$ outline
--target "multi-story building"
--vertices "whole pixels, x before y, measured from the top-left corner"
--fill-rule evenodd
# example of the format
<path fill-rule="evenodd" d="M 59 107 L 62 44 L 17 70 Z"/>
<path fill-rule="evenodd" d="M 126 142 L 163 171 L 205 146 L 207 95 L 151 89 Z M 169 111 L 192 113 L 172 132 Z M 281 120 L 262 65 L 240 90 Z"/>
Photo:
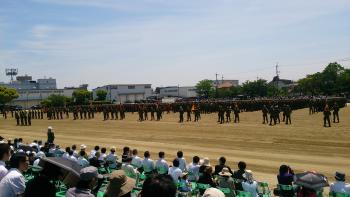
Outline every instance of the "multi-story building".
<path fill-rule="evenodd" d="M 132 102 L 143 100 L 147 99 L 148 97 L 152 96 L 152 91 L 151 84 L 110 84 L 112 85 L 107 85 L 93 89 L 93 99 L 95 100 L 97 97 L 96 92 L 99 90 L 105 90 L 107 93 L 106 100 L 119 103 Z"/>

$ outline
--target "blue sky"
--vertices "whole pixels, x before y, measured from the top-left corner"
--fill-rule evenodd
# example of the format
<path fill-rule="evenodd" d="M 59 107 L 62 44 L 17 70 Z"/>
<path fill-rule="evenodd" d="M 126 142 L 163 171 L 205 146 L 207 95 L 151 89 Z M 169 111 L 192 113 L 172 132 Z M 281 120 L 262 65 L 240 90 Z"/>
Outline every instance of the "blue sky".
<path fill-rule="evenodd" d="M 112 83 L 151 83 L 155 86 L 182 85 L 192 85 L 205 78 L 214 79 L 217 72 L 226 79 L 253 80 L 257 78 L 271 79 L 274 75 L 274 66 L 278 62 L 280 66 L 281 77 L 295 80 L 323 69 L 328 62 L 337 61 L 349 69 L 350 61 L 340 61 L 350 57 L 350 0 L 295 0 L 291 1 L 267 0 L 143 0 L 0 0 L 0 81 L 9 81 L 4 72 L 5 68 L 14 67 L 19 69 L 20 74 L 28 74 L 34 77 L 53 77 L 57 79 L 59 87 L 78 85 L 87 82 L 91 88 Z"/>

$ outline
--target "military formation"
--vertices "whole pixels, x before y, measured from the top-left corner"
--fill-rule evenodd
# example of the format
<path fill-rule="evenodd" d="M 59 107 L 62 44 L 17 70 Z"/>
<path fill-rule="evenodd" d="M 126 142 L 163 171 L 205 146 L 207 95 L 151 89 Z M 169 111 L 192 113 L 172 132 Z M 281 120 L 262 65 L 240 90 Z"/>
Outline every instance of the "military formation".
<path fill-rule="evenodd" d="M 197 122 L 201 120 L 201 114 L 217 113 L 218 117 L 216 121 L 220 124 L 229 123 L 240 123 L 240 114 L 245 112 L 262 111 L 262 124 L 266 124 L 273 126 L 282 122 L 286 124 L 292 124 L 292 111 L 304 108 L 309 108 L 309 114 L 311 115 L 316 113 L 323 112 L 324 118 L 324 126 L 331 127 L 331 117 L 333 114 L 333 123 L 339 123 L 339 110 L 346 105 L 346 99 L 342 98 L 323 99 L 313 98 L 300 98 L 298 99 L 272 99 L 250 100 L 225 101 L 211 100 L 194 101 L 170 103 L 141 103 L 92 105 L 61 107 L 54 107 L 38 109 L 24 110 L 8 110 L 2 109 L 3 118 L 7 118 L 7 113 L 11 112 L 11 116 L 15 118 L 17 125 L 30 126 L 32 119 L 44 119 L 44 115 L 49 120 L 60 120 L 72 118 L 74 120 L 86 120 L 95 119 L 96 114 L 102 114 L 103 121 L 114 120 L 124 120 L 127 113 L 138 113 L 138 121 L 161 121 L 164 115 L 171 112 L 178 113 L 180 123 L 187 122 Z"/>

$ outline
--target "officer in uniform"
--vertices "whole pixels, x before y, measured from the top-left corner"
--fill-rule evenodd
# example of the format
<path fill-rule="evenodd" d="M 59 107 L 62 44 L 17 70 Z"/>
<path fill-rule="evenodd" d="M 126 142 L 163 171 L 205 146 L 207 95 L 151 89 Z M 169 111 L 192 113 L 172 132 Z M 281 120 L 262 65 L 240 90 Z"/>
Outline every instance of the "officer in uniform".
<path fill-rule="evenodd" d="M 227 106 L 226 109 L 226 121 L 227 123 L 231 122 L 231 110 L 230 106 Z"/>
<path fill-rule="evenodd" d="M 327 103 L 326 105 L 323 112 L 324 118 L 324 127 L 326 127 L 326 122 L 328 122 L 328 127 L 331 127 L 330 121 L 330 117 L 331 113 L 328 105 Z"/>
<path fill-rule="evenodd" d="M 234 112 L 234 123 L 238 122 L 239 124 L 240 119 L 239 121 L 239 116 L 240 110 L 237 104 L 236 103 L 233 110 Z"/>
<path fill-rule="evenodd" d="M 335 119 L 336 120 L 337 118 L 337 123 L 339 123 L 339 107 L 335 101 L 333 108 L 333 123 L 336 123 Z"/>
<path fill-rule="evenodd" d="M 266 105 L 263 105 L 262 111 L 263 115 L 263 123 L 264 125 L 266 121 L 267 124 L 269 122 L 268 119 L 268 107 L 267 109 Z"/>
<path fill-rule="evenodd" d="M 180 106 L 179 109 L 179 120 L 180 118 L 179 122 L 182 123 L 184 119 L 183 114 L 184 116 L 184 111 L 182 106 Z"/>
<path fill-rule="evenodd" d="M 288 105 L 286 105 L 284 109 L 285 119 L 285 123 L 287 124 L 291 124 L 291 115 L 292 111 L 290 106 Z"/>
<path fill-rule="evenodd" d="M 20 116 L 18 111 L 15 111 L 15 117 L 17 125 L 18 127 L 20 124 L 19 119 L 20 121 Z"/>
<path fill-rule="evenodd" d="M 191 111 L 192 113 L 191 105 L 187 105 L 187 110 L 186 108 L 187 116 L 187 122 L 189 121 L 193 121 L 191 119 Z"/>

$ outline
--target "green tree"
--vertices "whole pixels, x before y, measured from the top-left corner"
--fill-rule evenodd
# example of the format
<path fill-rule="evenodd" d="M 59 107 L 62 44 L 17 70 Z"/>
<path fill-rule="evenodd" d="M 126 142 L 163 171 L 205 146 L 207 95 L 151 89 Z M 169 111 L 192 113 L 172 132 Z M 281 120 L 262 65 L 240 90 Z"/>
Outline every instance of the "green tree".
<path fill-rule="evenodd" d="M 196 89 L 199 96 L 202 97 L 208 98 L 211 94 L 212 96 L 215 91 L 213 87 L 213 82 L 211 80 L 205 79 L 206 80 L 199 81 L 196 85 Z"/>
<path fill-rule="evenodd" d="M 267 96 L 268 92 L 268 85 L 266 80 L 262 79 L 257 79 L 259 80 L 251 81 L 246 81 L 246 82 L 242 84 L 242 93 L 253 97 L 258 96 L 262 96 L 260 97 Z"/>
<path fill-rule="evenodd" d="M 67 96 L 52 94 L 46 99 L 41 102 L 42 105 L 48 107 L 63 107 L 69 105 L 71 101 L 71 98 L 65 97 Z"/>
<path fill-rule="evenodd" d="M 97 90 L 96 93 L 97 99 L 95 100 L 100 101 L 105 101 L 106 100 L 107 92 L 106 90 Z"/>
<path fill-rule="evenodd" d="M 75 104 L 80 105 L 88 104 L 88 102 L 91 98 L 91 92 L 87 90 L 76 90 L 73 92 L 73 96 L 74 102 Z"/>
<path fill-rule="evenodd" d="M 9 88 L 2 86 L 0 86 L 0 105 L 3 105 L 13 100 L 14 99 L 18 98 L 19 96 L 18 92 L 14 89 L 13 88 Z"/>

